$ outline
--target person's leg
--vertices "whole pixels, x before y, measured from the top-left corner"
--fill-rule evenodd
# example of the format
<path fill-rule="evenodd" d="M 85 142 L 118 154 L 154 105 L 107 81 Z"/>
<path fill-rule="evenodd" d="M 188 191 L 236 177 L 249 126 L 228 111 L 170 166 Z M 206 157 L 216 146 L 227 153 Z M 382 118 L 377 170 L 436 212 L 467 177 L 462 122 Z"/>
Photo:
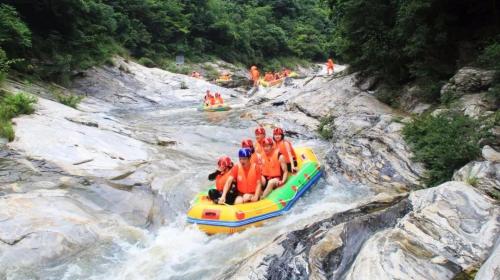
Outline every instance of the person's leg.
<path fill-rule="evenodd" d="M 266 198 L 275 187 L 278 183 L 279 182 L 279 178 L 275 178 L 268 180 L 267 185 L 262 195 L 262 198 Z"/>
<path fill-rule="evenodd" d="M 242 198 L 243 198 L 243 202 L 245 203 L 251 201 L 251 200 L 253 196 L 253 194 L 244 194 Z"/>
<path fill-rule="evenodd" d="M 237 196 L 234 202 L 234 205 L 241 204 L 244 202 L 243 197 L 241 196 Z"/>
<path fill-rule="evenodd" d="M 215 203 L 217 203 L 219 198 L 221 197 L 221 193 L 217 190 L 215 189 L 211 189 L 208 191 L 208 195 L 211 200 Z"/>
<path fill-rule="evenodd" d="M 226 196 L 226 203 L 230 205 L 232 205 L 234 204 L 236 199 L 238 195 L 238 192 L 235 184 L 233 183 Z"/>

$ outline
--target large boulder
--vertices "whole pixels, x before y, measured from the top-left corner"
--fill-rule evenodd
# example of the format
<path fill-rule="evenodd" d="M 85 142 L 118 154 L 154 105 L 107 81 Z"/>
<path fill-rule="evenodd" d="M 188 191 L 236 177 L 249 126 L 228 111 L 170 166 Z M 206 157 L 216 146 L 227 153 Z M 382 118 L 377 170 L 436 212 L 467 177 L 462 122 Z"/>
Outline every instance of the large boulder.
<path fill-rule="evenodd" d="M 231 279 L 242 279 L 250 275 L 257 279 L 337 279 L 343 275 L 356 256 L 364 241 L 378 231 L 395 225 L 397 220 L 409 211 L 409 205 L 405 195 L 390 196 L 384 195 L 378 195 L 370 201 L 364 202 L 358 206 L 344 212 L 333 214 L 327 218 L 311 224 L 302 229 L 285 234 L 277 238 L 270 244 L 256 252 L 246 259 L 227 270 L 218 278 Z"/>
<path fill-rule="evenodd" d="M 476 269 L 486 260 L 500 233 L 500 209 L 493 201 L 466 184 L 459 182 L 448 182 L 434 188 L 417 191 L 410 195 L 410 199 L 413 210 L 397 223 L 395 228 L 376 234 L 366 242 L 356 258 L 345 279 L 392 279 L 396 278 L 409 279 L 450 279 L 463 272 L 471 272 Z"/>
<path fill-rule="evenodd" d="M 17 269 L 28 268 L 34 269 L 42 267 L 51 267 L 92 247 L 97 243 L 111 241 L 113 232 L 117 233 L 127 227 L 120 219 L 114 219 L 106 218 L 99 214 L 100 208 L 91 202 L 82 203 L 82 199 L 76 199 L 67 190 L 39 190 L 24 194 L 11 194 L 0 197 L 0 278 L 5 277 Z"/>
<path fill-rule="evenodd" d="M 447 279 L 451 279 L 461 274 L 474 272 L 487 258 L 500 234 L 500 209 L 495 202 L 468 185 L 458 182 L 448 182 L 437 187 L 413 192 L 408 199 L 401 196 L 397 197 L 379 196 L 371 202 L 345 212 L 339 213 L 301 229 L 281 236 L 268 245 L 226 271 L 220 278 L 239 279 L 251 275 L 255 279 Z M 496 269 L 497 265 L 494 260 L 486 264 L 485 270 Z"/>
<path fill-rule="evenodd" d="M 494 198 L 500 198 L 500 165 L 499 154 L 489 146 L 484 146 L 482 152 L 485 161 L 474 161 L 469 163 L 454 173 L 453 180 L 464 182 L 477 188 Z"/>
<path fill-rule="evenodd" d="M 476 93 L 487 90 L 490 86 L 494 80 L 495 76 L 495 71 L 485 70 L 477 68 L 469 67 L 464 67 L 457 72 L 449 81 L 449 82 L 442 87 L 441 92 L 442 95 L 446 93 L 451 93 L 455 94 L 459 96 L 463 95 L 467 93 Z"/>

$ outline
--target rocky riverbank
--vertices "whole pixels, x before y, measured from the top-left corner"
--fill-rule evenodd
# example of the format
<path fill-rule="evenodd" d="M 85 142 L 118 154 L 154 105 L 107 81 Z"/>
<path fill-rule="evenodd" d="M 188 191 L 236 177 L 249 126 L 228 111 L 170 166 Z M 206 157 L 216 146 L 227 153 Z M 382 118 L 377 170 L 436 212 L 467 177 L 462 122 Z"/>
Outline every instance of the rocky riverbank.
<path fill-rule="evenodd" d="M 92 69 L 76 80 L 70 89 L 58 88 L 62 93 L 86 96 L 76 110 L 55 101 L 53 85 L 27 84 L 21 81 L 8 81 L 4 87 L 9 91 L 25 91 L 39 96 L 35 114 L 14 119 L 16 139 L 2 149 L 0 195 L 0 277 L 16 275 L 20 279 L 47 276 L 39 271 L 72 262 L 84 255 L 95 255 L 95 263 L 112 255 L 127 256 L 118 243 L 147 244 L 148 234 L 183 216 L 194 194 L 203 183 L 214 158 L 227 151 L 226 137 L 231 137 L 231 146 L 238 147 L 240 138 L 249 136 L 247 127 L 279 125 L 288 129 L 288 136 L 305 142 L 319 138 L 315 131 L 325 116 L 331 119 L 329 141 L 321 155 L 328 178 L 337 173 L 351 183 L 350 187 L 365 192 L 366 197 L 343 211 L 334 208 L 324 210 L 301 229 L 288 231 L 236 260 L 230 268 L 221 267 L 219 277 L 230 279 L 430 279 L 452 279 L 461 275 L 470 275 L 479 269 L 477 279 L 492 279 L 498 269 L 498 240 L 500 228 L 500 209 L 497 202 L 486 195 L 496 196 L 500 189 L 498 150 L 494 143 L 483 148 L 481 159 L 468 164 L 456 172 L 452 181 L 430 189 L 419 190 L 425 167 L 412 161 L 412 153 L 400 133 L 410 115 L 393 109 L 377 100 L 370 91 L 360 89 L 355 75 L 343 72 L 344 66 L 338 66 L 334 76 L 323 76 L 313 72 L 305 78 L 295 79 L 278 88 L 262 88 L 250 97 L 231 89 L 221 88 L 202 80 L 142 66 L 117 57 L 115 65 Z M 161 126 L 161 122 L 171 122 L 194 113 L 202 94 L 207 88 L 221 92 L 237 110 L 219 117 L 212 115 L 187 120 L 178 126 Z M 492 106 L 479 106 L 477 102 L 464 102 L 463 113 L 491 114 Z M 477 93 L 461 94 L 461 98 L 474 99 L 484 93 L 486 80 L 478 77 Z M 153 109 L 143 120 L 135 118 L 135 112 Z M 449 84 L 468 85 L 460 79 L 454 78 Z M 203 141 L 216 142 L 210 149 Z M 431 108 L 421 103 L 418 108 Z M 188 190 L 178 190 L 178 185 Z"/>

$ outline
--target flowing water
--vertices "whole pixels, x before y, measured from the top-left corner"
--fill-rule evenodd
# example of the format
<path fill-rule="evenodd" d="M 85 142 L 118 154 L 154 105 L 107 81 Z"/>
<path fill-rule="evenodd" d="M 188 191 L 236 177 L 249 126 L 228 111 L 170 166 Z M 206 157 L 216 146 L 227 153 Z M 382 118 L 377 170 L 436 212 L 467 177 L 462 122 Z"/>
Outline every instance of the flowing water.
<path fill-rule="evenodd" d="M 224 235 L 207 236 L 186 222 L 186 213 L 192 198 L 209 184 L 206 178 L 215 168 L 216 159 L 225 153 L 237 161 L 236 153 L 242 139 L 252 137 L 256 122 L 240 118 L 245 111 L 244 100 L 236 98 L 232 102 L 241 104 L 229 112 L 206 113 L 197 111 L 195 102 L 179 102 L 162 106 L 137 108 L 115 111 L 114 117 L 124 120 L 139 134 L 156 134 L 169 135 L 177 141 L 176 147 L 160 147 L 150 166 L 155 178 L 163 178 L 160 184 L 152 184 L 164 202 L 162 209 L 163 223 L 157 227 L 145 228 L 131 227 L 125 232 L 111 232 L 109 242 L 101 243 L 74 256 L 69 256 L 65 261 L 35 274 L 42 279 L 215 279 L 218 274 L 234 265 L 260 248 L 271 242 L 279 235 L 304 226 L 325 216 L 326 212 L 332 213 L 350 208 L 369 194 L 369 188 L 348 183 L 327 168 L 327 174 L 300 199 L 286 215 L 267 222 L 264 226 L 228 236 Z M 3 181 L 16 182 L 44 179 L 50 181 L 52 174 L 59 173 L 54 168 L 35 173 L 12 160 L 2 160 L 0 165 Z M 300 134 L 291 140 L 295 146 L 303 145 L 312 146 L 319 158 L 323 160 L 330 147 L 328 143 L 316 138 Z M 30 272 L 20 271 L 11 279 L 29 279 Z M 301 130 L 286 122 L 285 128 L 294 131 Z M 269 110 L 283 110 L 278 107 Z"/>

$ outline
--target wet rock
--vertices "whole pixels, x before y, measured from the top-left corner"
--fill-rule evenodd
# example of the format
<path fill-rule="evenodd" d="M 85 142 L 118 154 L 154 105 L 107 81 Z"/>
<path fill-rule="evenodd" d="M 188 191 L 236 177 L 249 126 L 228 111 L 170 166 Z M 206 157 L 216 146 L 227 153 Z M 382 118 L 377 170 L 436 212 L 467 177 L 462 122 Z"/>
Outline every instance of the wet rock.
<path fill-rule="evenodd" d="M 339 279 L 349 267 L 365 240 L 369 238 L 373 233 L 396 224 L 397 218 L 401 217 L 409 211 L 408 200 L 403 196 L 382 196 L 380 200 L 376 199 L 351 210 L 337 214 L 299 230 L 280 236 L 269 245 L 262 249 L 224 273 L 222 278 L 229 279 L 237 279 L 244 278 L 249 275 L 256 279 Z"/>
<path fill-rule="evenodd" d="M 101 235 L 109 225 L 103 220 L 98 222 L 92 210 L 70 197 L 66 191 L 60 190 L 41 190 L 27 194 L 12 194 L 0 197 L 0 272 L 0 276 L 7 271 L 16 268 L 30 267 L 35 268 L 55 265 L 67 258 L 92 247 L 105 236 Z"/>
<path fill-rule="evenodd" d="M 376 234 L 367 241 L 357 256 L 345 279 L 392 279 L 396 278 L 409 279 L 450 279 L 464 271 L 470 271 L 478 267 L 487 257 L 500 233 L 500 208 L 494 202 L 467 185 L 459 182 L 448 182 L 437 187 L 414 192 L 409 196 L 413 210 L 398 222 L 395 228 Z"/>
<path fill-rule="evenodd" d="M 453 93 L 460 96 L 466 93 L 476 93 L 487 89 L 492 83 L 494 79 L 495 75 L 495 71 L 492 71 L 469 67 L 464 67 L 457 72 L 441 90 L 441 95 L 447 93 Z"/>
<path fill-rule="evenodd" d="M 331 125 L 333 150 L 327 156 L 327 162 L 334 170 L 342 173 L 354 181 L 361 182 L 370 186 L 377 191 L 404 191 L 419 187 L 419 179 L 423 176 L 424 169 L 422 165 L 411 161 L 412 153 L 403 140 L 400 132 L 404 126 L 396 120 L 403 117 L 368 93 L 362 92 L 355 88 L 355 79 L 353 74 L 327 82 L 323 81 L 323 85 L 311 85 L 312 89 L 305 88 L 303 93 L 290 101 L 296 109 L 309 116 L 317 118 L 330 115 L 334 120 Z"/>
<path fill-rule="evenodd" d="M 168 146 L 175 145 L 177 142 L 174 140 L 173 140 L 170 138 L 162 136 L 158 136 L 157 139 L 157 145 L 162 146 Z"/>
<path fill-rule="evenodd" d="M 8 146 L 19 151 L 32 158 L 45 160 L 54 163 L 67 172 L 76 175 L 90 175 L 104 177 L 114 177 L 121 174 L 121 170 L 134 168 L 138 162 L 147 161 L 150 157 L 150 149 L 142 142 L 110 130 L 76 123 L 67 119 L 81 118 L 82 113 L 85 119 L 93 119 L 92 115 L 78 111 L 50 100 L 39 98 L 36 114 L 16 118 L 16 139 Z"/>
<path fill-rule="evenodd" d="M 360 90 L 365 91 L 374 90 L 374 89 L 379 81 L 379 79 L 375 77 L 369 77 L 367 78 L 361 79 L 357 82 L 357 86 Z"/>

